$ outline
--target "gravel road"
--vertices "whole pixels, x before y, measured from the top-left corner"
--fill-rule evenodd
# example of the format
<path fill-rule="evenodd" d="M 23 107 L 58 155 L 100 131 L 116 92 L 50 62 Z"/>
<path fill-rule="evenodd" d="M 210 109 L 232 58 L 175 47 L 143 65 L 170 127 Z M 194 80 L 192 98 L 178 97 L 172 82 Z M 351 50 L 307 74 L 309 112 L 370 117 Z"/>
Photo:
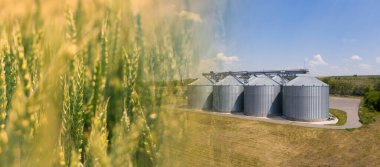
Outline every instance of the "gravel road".
<path fill-rule="evenodd" d="M 345 125 L 341 126 L 343 128 L 357 128 L 361 126 L 361 122 L 360 124 L 359 119 L 358 113 L 360 102 L 361 99 L 353 98 L 334 97 L 330 97 L 329 101 L 330 103 L 330 108 L 342 110 L 346 112 L 347 114 L 347 121 Z"/>

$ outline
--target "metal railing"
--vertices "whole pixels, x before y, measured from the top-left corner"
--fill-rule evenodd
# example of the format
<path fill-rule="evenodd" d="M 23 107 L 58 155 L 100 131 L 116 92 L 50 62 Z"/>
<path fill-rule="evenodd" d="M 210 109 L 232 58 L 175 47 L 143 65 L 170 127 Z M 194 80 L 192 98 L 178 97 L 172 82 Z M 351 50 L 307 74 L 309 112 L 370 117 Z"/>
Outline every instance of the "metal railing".
<path fill-rule="evenodd" d="M 215 83 L 229 75 L 233 76 L 234 77 L 241 82 L 247 81 L 250 77 L 258 75 L 263 75 L 272 76 L 277 75 L 281 77 L 294 77 L 298 74 L 306 74 L 310 71 L 307 69 L 294 69 L 290 70 L 273 70 L 253 71 L 237 71 L 219 72 L 215 72 L 211 71 L 208 73 L 203 73 L 201 74 L 212 82 Z"/>

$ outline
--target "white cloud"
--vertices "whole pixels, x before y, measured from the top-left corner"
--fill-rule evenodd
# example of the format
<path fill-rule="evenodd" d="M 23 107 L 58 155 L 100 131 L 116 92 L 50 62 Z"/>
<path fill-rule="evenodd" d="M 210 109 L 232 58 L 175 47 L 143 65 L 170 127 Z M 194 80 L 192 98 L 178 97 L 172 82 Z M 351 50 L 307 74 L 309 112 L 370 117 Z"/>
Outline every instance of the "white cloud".
<path fill-rule="evenodd" d="M 364 59 L 358 55 L 353 55 L 351 58 L 351 60 L 356 61 L 360 61 Z"/>
<path fill-rule="evenodd" d="M 227 56 L 223 54 L 225 53 L 218 53 L 216 56 L 216 60 L 220 61 L 226 64 L 231 64 L 239 61 L 239 58 L 236 56 Z"/>
<path fill-rule="evenodd" d="M 329 62 L 329 64 L 327 64 L 326 60 L 325 62 L 322 56 L 318 54 L 312 57 L 314 58 L 310 59 L 306 59 L 306 63 L 307 62 L 309 66 L 307 67 L 310 69 L 310 73 L 313 75 L 325 76 L 332 75 L 355 75 L 353 74 L 362 75 L 375 75 L 379 73 L 379 69 L 376 67 L 374 63 L 370 62 L 364 62 L 364 59 L 358 55 L 350 57 L 347 57 L 341 61 L 333 62 Z M 380 56 L 379 56 L 375 58 L 376 62 L 380 64 Z"/>
<path fill-rule="evenodd" d="M 362 63 L 362 64 L 357 65 L 360 66 L 358 67 L 364 70 L 370 70 L 371 69 L 371 65 Z"/>
<path fill-rule="evenodd" d="M 239 57 L 235 56 L 226 56 L 223 52 L 219 53 L 215 56 L 214 57 L 206 58 L 201 60 L 197 70 L 197 73 L 201 73 L 211 71 L 227 71 L 236 70 L 239 66 L 238 62 L 240 61 Z"/>
<path fill-rule="evenodd" d="M 203 20 L 200 15 L 201 14 L 196 13 L 183 10 L 177 14 L 179 15 L 179 16 L 192 21 L 194 22 L 198 22 L 199 23 L 203 22 Z"/>
<path fill-rule="evenodd" d="M 316 54 L 318 55 L 313 56 L 313 59 L 309 60 L 309 65 L 312 66 L 327 65 L 328 65 L 325 60 L 324 60 L 320 54 Z"/>

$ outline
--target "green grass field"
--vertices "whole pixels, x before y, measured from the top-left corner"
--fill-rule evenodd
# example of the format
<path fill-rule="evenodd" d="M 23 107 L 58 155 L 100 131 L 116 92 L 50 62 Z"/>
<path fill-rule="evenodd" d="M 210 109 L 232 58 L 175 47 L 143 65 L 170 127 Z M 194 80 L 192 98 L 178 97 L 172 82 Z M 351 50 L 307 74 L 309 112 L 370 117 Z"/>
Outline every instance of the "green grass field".
<path fill-rule="evenodd" d="M 342 111 L 343 110 L 334 109 L 330 109 L 330 111 L 329 111 L 334 117 L 338 118 L 338 121 L 335 125 L 341 126 L 345 124 L 347 120 L 347 116 L 346 112 Z"/>
<path fill-rule="evenodd" d="M 178 129 L 178 133 L 182 136 L 181 140 L 172 141 L 168 141 L 164 144 L 169 147 L 165 160 L 164 165 L 175 166 L 233 166 L 237 167 L 242 166 L 376 166 L 380 165 L 380 153 L 379 149 L 380 141 L 380 120 L 363 128 L 350 131 L 346 130 L 337 130 L 310 128 L 288 125 L 282 125 L 235 118 L 223 117 L 202 113 L 179 111 L 174 111 L 183 122 L 183 127 Z"/>

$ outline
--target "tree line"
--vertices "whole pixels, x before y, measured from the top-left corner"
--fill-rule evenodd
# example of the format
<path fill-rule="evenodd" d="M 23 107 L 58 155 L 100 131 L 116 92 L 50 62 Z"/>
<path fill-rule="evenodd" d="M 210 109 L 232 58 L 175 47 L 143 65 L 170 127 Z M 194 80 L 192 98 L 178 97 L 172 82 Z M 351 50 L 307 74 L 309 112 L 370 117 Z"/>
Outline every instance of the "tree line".
<path fill-rule="evenodd" d="M 361 123 L 367 125 L 371 123 L 376 121 L 376 120 L 380 115 L 380 77 L 370 76 L 352 76 L 348 77 L 331 77 L 319 78 L 325 83 L 329 84 L 330 90 L 330 95 L 349 96 L 362 96 L 363 100 L 361 105 L 359 114 Z"/>
<path fill-rule="evenodd" d="M 368 77 L 367 79 L 359 78 L 357 78 L 356 82 L 355 80 L 336 77 L 328 77 L 324 78 L 321 78 L 322 81 L 326 83 L 330 86 L 330 94 L 334 95 L 349 96 L 365 96 L 368 92 L 375 91 L 380 91 L 380 80 L 376 79 L 375 81 L 365 82 L 362 80 L 368 80 Z"/>

